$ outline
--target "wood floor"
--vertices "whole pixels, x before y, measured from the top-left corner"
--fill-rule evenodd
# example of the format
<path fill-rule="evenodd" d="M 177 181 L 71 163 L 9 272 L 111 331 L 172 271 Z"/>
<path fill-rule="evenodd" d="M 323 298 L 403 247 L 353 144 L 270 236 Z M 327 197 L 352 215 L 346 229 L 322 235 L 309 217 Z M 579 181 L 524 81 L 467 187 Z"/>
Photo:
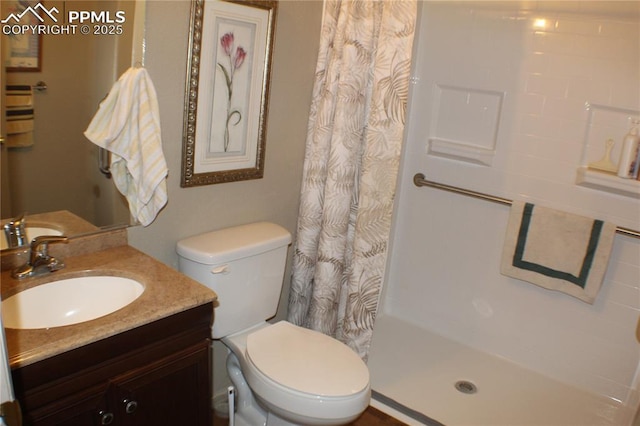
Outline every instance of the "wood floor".
<path fill-rule="evenodd" d="M 349 426 L 406 426 L 406 424 L 380 411 L 375 408 L 370 406 L 357 420 L 349 424 Z"/>
<path fill-rule="evenodd" d="M 406 424 L 396 419 L 389 416 L 373 407 L 368 407 L 366 411 L 356 420 L 347 426 L 406 426 Z M 228 419 L 225 419 L 214 417 L 213 426 L 228 426 Z"/>

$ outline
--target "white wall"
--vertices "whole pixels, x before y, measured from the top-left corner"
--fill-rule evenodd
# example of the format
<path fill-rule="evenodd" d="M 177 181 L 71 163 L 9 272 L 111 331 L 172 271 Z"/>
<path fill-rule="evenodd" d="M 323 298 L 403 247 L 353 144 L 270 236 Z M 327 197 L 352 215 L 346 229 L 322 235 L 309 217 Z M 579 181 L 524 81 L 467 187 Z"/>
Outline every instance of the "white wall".
<path fill-rule="evenodd" d="M 622 138 L 629 128 L 631 119 L 640 115 L 640 25 L 637 2 L 529 2 L 535 9 L 523 10 L 517 2 L 423 2 L 407 135 L 393 244 L 382 310 L 461 342 L 508 359 L 558 379 L 625 402 L 636 403 L 632 390 L 640 356 L 640 346 L 634 336 L 640 308 L 640 239 L 617 235 L 602 289 L 592 306 L 570 296 L 500 275 L 499 266 L 509 207 L 411 184 L 414 173 L 423 172 L 428 179 L 512 199 L 518 199 L 610 221 L 625 227 L 640 229 L 640 182 L 607 181 L 613 187 L 603 190 L 575 184 L 578 169 L 602 156 L 606 136 L 617 141 L 612 157 L 617 163 Z"/>

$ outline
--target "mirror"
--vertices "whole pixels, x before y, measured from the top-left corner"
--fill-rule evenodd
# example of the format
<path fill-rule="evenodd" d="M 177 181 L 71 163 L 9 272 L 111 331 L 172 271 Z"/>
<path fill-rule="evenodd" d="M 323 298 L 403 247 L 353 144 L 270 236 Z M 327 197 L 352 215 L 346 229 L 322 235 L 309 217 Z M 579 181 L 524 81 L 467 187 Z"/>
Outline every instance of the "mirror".
<path fill-rule="evenodd" d="M 6 85 L 30 86 L 33 111 L 31 142 L 21 147 L 11 141 L 6 122 L 2 126 L 3 145 L 1 163 L 2 223 L 27 212 L 26 225 L 37 222 L 35 226 L 61 227 L 69 236 L 130 224 L 130 216 L 126 199 L 118 192 L 112 180 L 100 171 L 99 157 L 105 157 L 83 134 L 101 102 L 122 73 L 132 65 L 143 65 L 144 1 L 102 0 L 48 0 L 40 2 L 33 0 L 3 0 L 1 14 L 3 21 L 17 8 L 32 7 L 34 11 L 20 15 L 20 24 L 31 15 L 38 13 L 44 17 L 49 33 L 38 36 L 31 34 L 13 33 L 4 27 L 14 21 L 2 24 L 2 53 L 4 67 L 2 71 L 3 95 Z M 22 55 L 26 35 L 33 39 L 26 45 L 33 51 L 31 56 L 38 59 L 38 67 L 15 68 L 16 56 Z M 57 223 L 56 216 L 76 220 L 81 227 Z M 3 110 L 13 108 L 6 104 L 14 101 L 2 95 Z"/>

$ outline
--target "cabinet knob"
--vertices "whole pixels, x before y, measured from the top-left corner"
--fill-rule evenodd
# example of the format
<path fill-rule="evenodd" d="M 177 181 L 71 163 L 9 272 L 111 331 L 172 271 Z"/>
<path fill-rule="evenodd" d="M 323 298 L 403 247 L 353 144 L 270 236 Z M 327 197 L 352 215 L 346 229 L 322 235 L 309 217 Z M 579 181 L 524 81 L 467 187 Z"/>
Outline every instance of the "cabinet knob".
<path fill-rule="evenodd" d="M 138 405 L 137 401 L 133 400 L 125 399 L 124 398 L 123 403 L 125 406 L 125 412 L 128 414 L 133 414 L 137 409 Z"/>
<path fill-rule="evenodd" d="M 114 421 L 114 417 L 113 413 L 104 411 L 101 411 L 97 414 L 101 417 L 100 418 L 101 425 L 109 425 Z"/>

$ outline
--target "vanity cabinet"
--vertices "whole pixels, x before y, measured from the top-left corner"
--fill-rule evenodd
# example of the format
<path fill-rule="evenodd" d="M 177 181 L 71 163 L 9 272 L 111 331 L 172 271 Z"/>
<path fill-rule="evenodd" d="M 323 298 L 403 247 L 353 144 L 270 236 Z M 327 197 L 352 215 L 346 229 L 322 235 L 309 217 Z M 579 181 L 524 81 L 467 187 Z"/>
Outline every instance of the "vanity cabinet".
<path fill-rule="evenodd" d="M 208 426 L 212 425 L 211 412 L 210 329 L 213 312 L 212 302 L 171 316 L 12 371 L 16 395 L 22 407 L 25 425 L 61 425 L 65 426 L 120 425 L 167 426 L 171 425 Z"/>

